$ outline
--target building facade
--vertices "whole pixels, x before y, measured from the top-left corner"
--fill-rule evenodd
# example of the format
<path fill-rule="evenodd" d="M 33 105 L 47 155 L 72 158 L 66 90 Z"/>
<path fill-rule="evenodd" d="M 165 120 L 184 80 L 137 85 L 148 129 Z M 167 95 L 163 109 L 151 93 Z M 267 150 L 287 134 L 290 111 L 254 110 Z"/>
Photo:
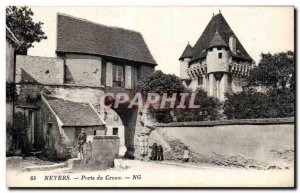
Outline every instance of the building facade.
<path fill-rule="evenodd" d="M 183 81 L 183 83 L 188 89 L 195 90 L 199 88 L 207 91 L 208 95 L 215 97 L 221 100 L 225 100 L 225 93 L 238 92 L 242 90 L 243 82 L 244 79 L 249 73 L 254 64 L 253 60 L 249 55 L 226 21 L 221 12 L 213 16 L 201 36 L 193 47 L 188 43 L 184 51 L 179 59 L 180 63 L 180 77 Z"/>
<path fill-rule="evenodd" d="M 17 48 L 21 43 L 20 42 L 15 36 L 10 29 L 6 26 L 6 92 L 10 92 L 10 94 L 6 93 L 6 123 L 7 128 L 13 125 L 14 113 L 14 100 L 12 99 L 15 88 L 15 73 L 16 53 L 15 51 Z M 11 137 L 7 131 L 6 135 L 6 139 L 7 143 L 6 150 L 8 152 L 12 145 L 12 141 Z"/>
<path fill-rule="evenodd" d="M 115 27 L 106 26 L 71 16 L 59 13 L 57 16 L 57 39 L 56 58 L 35 56 L 17 56 L 16 73 L 16 79 L 19 96 L 16 109 L 26 115 L 28 122 L 28 138 L 34 148 L 39 149 L 42 147 L 59 147 L 49 145 L 40 139 L 45 139 L 45 131 L 49 125 L 55 125 L 56 132 L 54 132 L 52 137 L 59 140 L 61 146 L 65 145 L 63 138 L 66 137 L 74 142 L 79 127 L 92 129 L 88 135 L 116 135 L 120 137 L 120 153 L 124 155 L 126 151 L 127 157 L 134 157 L 136 153 L 136 138 L 138 134 L 137 112 L 130 109 L 114 109 L 101 106 L 100 99 L 105 93 L 126 93 L 132 96 L 135 92 L 137 85 L 137 81 L 142 77 L 152 73 L 157 65 L 148 48 L 142 36 L 139 32 Z M 49 105 L 49 98 L 57 100 L 61 103 L 61 109 L 66 115 L 71 117 L 77 114 L 83 109 L 78 107 L 83 104 L 90 104 L 91 108 L 95 110 L 102 120 L 104 125 L 90 125 L 86 122 L 82 120 L 83 125 L 71 126 L 56 120 L 61 120 L 58 112 Z M 59 119 L 54 119 L 54 123 L 50 123 L 44 117 L 44 112 L 51 112 L 50 118 L 55 115 Z M 80 120 L 87 116 L 75 116 Z M 68 110 L 69 106 L 70 103 L 73 108 Z M 105 128 L 105 132 L 102 132 L 102 128 Z M 55 148 L 56 151 L 61 148 Z M 72 144 L 70 147 L 75 148 Z"/>

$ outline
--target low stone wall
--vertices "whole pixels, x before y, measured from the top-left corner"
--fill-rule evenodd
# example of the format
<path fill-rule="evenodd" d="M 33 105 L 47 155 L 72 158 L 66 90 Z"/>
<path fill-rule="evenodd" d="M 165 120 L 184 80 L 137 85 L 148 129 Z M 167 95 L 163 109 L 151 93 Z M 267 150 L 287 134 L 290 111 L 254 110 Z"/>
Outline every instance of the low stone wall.
<path fill-rule="evenodd" d="M 105 169 L 109 168 L 114 167 L 114 159 L 118 159 L 120 140 L 118 136 L 94 136 L 92 141 L 85 144 L 84 147 L 84 152 L 83 159 L 70 159 L 68 162 L 69 167 L 70 167 L 74 169 L 85 169 L 89 168 L 96 169 Z"/>
<path fill-rule="evenodd" d="M 227 120 L 207 121 L 201 121 L 181 122 L 161 123 L 154 124 L 156 125 L 154 126 L 161 127 L 182 127 L 186 126 L 191 127 L 213 126 L 226 125 L 264 125 L 283 124 L 295 124 L 294 117 L 289 117 L 287 118 L 279 118 L 259 119 L 245 119 Z"/>
<path fill-rule="evenodd" d="M 180 123 L 158 124 L 156 126 L 156 131 L 169 143 L 173 150 L 177 149 L 179 153 L 177 156 L 180 160 L 180 150 L 187 146 L 194 153 L 195 157 L 200 156 L 204 162 L 211 162 L 215 163 L 220 162 L 225 159 L 237 160 L 239 166 L 251 167 L 254 163 L 260 165 L 259 168 L 278 167 L 292 167 L 294 159 L 294 118 L 282 118 L 277 119 L 266 119 L 244 120 L 217 121 L 205 122 L 184 122 Z M 226 161 L 220 165 L 232 164 Z"/>

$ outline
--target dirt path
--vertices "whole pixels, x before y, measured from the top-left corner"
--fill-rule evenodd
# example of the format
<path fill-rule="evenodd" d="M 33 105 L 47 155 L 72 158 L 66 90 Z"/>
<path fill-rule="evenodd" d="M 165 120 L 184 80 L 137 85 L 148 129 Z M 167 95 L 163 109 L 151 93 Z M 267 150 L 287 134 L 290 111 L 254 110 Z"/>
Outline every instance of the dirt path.
<path fill-rule="evenodd" d="M 57 186 L 62 187 L 144 187 L 156 186 L 157 187 L 190 187 L 194 186 L 199 187 L 239 187 L 243 186 L 252 187 L 286 187 L 293 186 L 294 178 L 293 170 L 264 170 L 230 169 L 215 167 L 200 166 L 196 167 L 184 167 L 176 165 L 162 164 L 151 162 L 144 162 L 136 160 L 126 160 L 125 163 L 128 166 L 126 170 L 116 169 L 111 169 L 103 171 L 81 171 L 59 170 L 44 172 L 38 172 L 16 173 L 8 171 L 7 176 L 8 177 L 7 181 L 10 186 L 30 186 L 53 187 Z M 45 180 L 45 176 L 65 176 L 70 180 Z M 35 176 L 35 180 L 30 180 L 32 176 Z M 97 177 L 101 177 L 101 180 L 97 180 Z"/>

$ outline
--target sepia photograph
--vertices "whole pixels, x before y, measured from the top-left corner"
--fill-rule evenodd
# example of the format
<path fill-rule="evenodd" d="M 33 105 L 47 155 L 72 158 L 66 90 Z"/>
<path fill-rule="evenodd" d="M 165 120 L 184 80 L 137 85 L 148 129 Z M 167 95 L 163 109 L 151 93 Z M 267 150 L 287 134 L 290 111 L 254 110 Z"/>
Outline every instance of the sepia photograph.
<path fill-rule="evenodd" d="M 6 124 L 6 187 L 11 188 L 227 188 L 295 188 L 296 173 L 295 152 L 296 147 L 295 124 L 296 105 L 295 32 L 295 6 L 289 6 L 80 6 L 46 6 L 6 5 Z"/>

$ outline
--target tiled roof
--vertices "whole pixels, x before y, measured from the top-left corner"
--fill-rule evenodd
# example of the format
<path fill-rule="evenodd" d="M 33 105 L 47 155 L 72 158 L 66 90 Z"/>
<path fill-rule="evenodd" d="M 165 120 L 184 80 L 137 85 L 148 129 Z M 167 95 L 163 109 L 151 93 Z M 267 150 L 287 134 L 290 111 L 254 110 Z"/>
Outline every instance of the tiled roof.
<path fill-rule="evenodd" d="M 63 14 L 58 14 L 57 27 L 57 52 L 69 52 L 101 55 L 133 61 L 146 63 L 154 65 L 157 65 L 148 48 L 145 42 L 141 33 L 134 31 L 121 28 L 106 26 L 82 19 L 70 16 Z"/>
<path fill-rule="evenodd" d="M 191 58 L 192 56 L 192 50 L 193 50 L 192 46 L 188 43 L 188 44 L 182 54 L 180 58 L 178 59 L 180 60 L 186 58 Z"/>
<path fill-rule="evenodd" d="M 202 34 L 198 40 L 193 48 L 193 54 L 192 61 L 193 61 L 206 56 L 206 49 L 209 48 L 211 42 L 214 37 L 217 30 L 219 34 L 228 46 L 229 42 L 229 38 L 232 37 L 230 36 L 237 37 L 232 30 L 221 13 L 218 14 L 214 16 L 213 16 Z M 237 53 L 232 55 L 234 56 L 242 58 L 253 61 L 253 60 L 249 55 L 242 45 L 240 41 L 236 37 L 236 47 Z"/>
<path fill-rule="evenodd" d="M 87 103 L 79 103 L 66 100 L 58 98 L 46 96 L 44 96 L 44 97 L 48 103 L 62 122 L 64 127 L 65 126 L 95 126 L 104 125 L 104 123 L 99 116 L 99 114 Z"/>

